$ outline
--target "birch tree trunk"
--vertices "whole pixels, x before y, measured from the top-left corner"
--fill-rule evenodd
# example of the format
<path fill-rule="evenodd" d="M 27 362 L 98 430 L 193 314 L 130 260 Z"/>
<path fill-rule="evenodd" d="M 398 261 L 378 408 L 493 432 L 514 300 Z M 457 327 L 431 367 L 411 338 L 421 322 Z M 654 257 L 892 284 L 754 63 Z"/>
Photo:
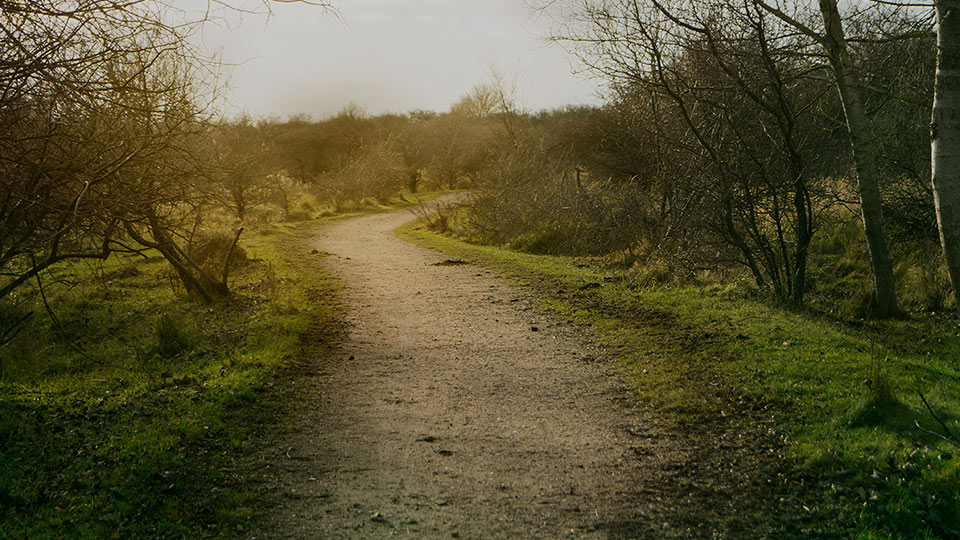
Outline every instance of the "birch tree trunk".
<path fill-rule="evenodd" d="M 932 182 L 941 242 L 957 305 L 960 306 L 960 0 L 936 0 L 936 9 L 938 28 L 937 45 L 938 49 L 932 118 L 930 127 L 931 143 Z"/>
<path fill-rule="evenodd" d="M 870 127 L 860 100 L 858 78 L 846 68 L 851 65 L 836 0 L 819 0 L 820 11 L 826 31 L 823 42 L 835 77 L 849 132 L 857 174 L 863 224 L 872 266 L 875 315 L 882 317 L 888 317 L 896 314 L 898 310 L 892 262 L 884 228 L 878 180 L 878 168 L 870 133 Z M 960 196 L 960 185 L 954 189 Z M 960 0 L 949 0 L 955 3 Z"/>

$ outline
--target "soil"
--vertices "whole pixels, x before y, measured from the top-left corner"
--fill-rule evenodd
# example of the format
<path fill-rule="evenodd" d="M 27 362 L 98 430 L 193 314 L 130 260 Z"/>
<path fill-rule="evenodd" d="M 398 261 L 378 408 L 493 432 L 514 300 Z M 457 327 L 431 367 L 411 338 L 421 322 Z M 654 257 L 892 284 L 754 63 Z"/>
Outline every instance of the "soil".
<path fill-rule="evenodd" d="M 415 216 L 401 209 L 327 224 L 303 249 L 316 255 L 344 284 L 345 327 L 340 335 L 324 327 L 307 336 L 300 374 L 290 378 L 297 404 L 286 443 L 259 456 L 261 488 L 274 495 L 278 503 L 251 538 L 664 538 L 806 538 L 826 536 L 804 503 L 810 491 L 783 453 L 782 442 L 768 426 L 767 407 L 740 400 L 736 382 L 722 379 L 685 350 L 705 341 L 703 332 L 652 311 L 613 313 L 624 320 L 637 320 L 644 339 L 656 340 L 678 368 L 690 372 L 677 382 L 700 390 L 704 403 L 680 423 L 665 424 L 650 407 L 638 407 L 617 374 L 618 361 L 604 350 L 590 330 L 537 309 L 535 299 L 556 293 L 557 284 L 544 281 L 519 289 L 487 269 L 400 241 L 393 231 Z M 625 309 L 603 304 L 587 290 L 564 299 L 592 310 Z"/>

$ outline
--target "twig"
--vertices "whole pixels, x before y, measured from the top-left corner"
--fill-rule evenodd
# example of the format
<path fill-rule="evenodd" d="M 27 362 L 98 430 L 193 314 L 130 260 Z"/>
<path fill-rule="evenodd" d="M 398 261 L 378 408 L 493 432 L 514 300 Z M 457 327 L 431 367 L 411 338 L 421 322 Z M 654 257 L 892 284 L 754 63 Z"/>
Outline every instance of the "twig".
<path fill-rule="evenodd" d="M 94 361 L 94 359 L 88 354 L 84 348 L 75 342 L 64 329 L 60 320 L 50 305 L 47 298 L 44 285 L 39 274 L 36 277 L 38 289 L 45 309 L 52 321 L 57 333 L 64 337 L 69 348 L 73 349 L 77 353 L 88 360 Z"/>
<path fill-rule="evenodd" d="M 0 346 L 4 345 L 9 342 L 24 329 L 26 320 L 32 316 L 35 313 L 31 311 L 20 317 L 6 328 L 0 328 Z"/>
<path fill-rule="evenodd" d="M 918 390 L 918 394 L 929 413 L 940 425 L 943 429 L 947 436 L 933 432 L 920 427 L 918 422 L 914 423 L 919 428 L 930 433 L 937 435 L 945 440 L 952 442 L 956 445 L 960 445 L 960 437 L 953 432 L 942 418 L 938 415 L 936 413 L 926 399 L 922 392 Z"/>
<path fill-rule="evenodd" d="M 240 227 L 237 231 L 231 244 L 225 255 L 223 262 L 223 266 L 221 282 L 223 287 L 226 289 L 231 258 L 236 248 L 244 228 Z"/>

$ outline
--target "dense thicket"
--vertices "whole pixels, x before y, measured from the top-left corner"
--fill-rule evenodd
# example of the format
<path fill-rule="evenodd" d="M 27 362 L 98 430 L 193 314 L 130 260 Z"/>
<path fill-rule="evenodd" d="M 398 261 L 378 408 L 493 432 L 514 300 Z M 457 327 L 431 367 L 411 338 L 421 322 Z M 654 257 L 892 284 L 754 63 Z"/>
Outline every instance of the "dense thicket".
<path fill-rule="evenodd" d="M 794 6 L 788 14 L 760 2 L 661 2 L 649 4 L 619 1 L 578 3 L 565 34 L 583 61 L 610 84 L 608 104 L 595 111 L 582 111 L 570 130 L 570 111 L 529 118 L 522 138 L 493 167 L 478 191 L 468 234 L 541 252 L 590 254 L 618 252 L 641 266 L 658 266 L 675 279 L 743 271 L 759 289 L 795 303 L 804 303 L 809 292 L 828 293 L 828 302 L 854 303 L 862 316 L 897 275 L 900 293 L 911 307 L 940 307 L 945 300 L 942 267 L 935 244 L 936 226 L 930 178 L 929 124 L 936 48 L 927 11 L 878 8 L 853 14 L 843 21 L 853 37 L 843 40 L 843 63 L 837 64 L 823 34 L 810 30 L 818 15 Z M 874 314 L 891 314 L 896 308 L 895 298 L 874 305 Z M 860 232 L 849 226 L 871 202 Z M 861 109 L 863 122 L 853 122 L 851 102 Z M 887 254 L 888 230 L 893 240 L 893 262 Z M 872 293 L 862 290 L 873 275 Z"/>

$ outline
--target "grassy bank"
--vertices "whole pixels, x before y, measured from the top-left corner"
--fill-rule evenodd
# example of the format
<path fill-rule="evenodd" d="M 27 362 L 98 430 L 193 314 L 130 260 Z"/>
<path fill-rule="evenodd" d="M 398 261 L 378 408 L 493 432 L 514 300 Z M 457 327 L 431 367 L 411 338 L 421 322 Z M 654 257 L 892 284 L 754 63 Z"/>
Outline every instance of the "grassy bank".
<path fill-rule="evenodd" d="M 767 534 L 868 538 L 903 537 L 957 537 L 960 533 L 960 465 L 957 446 L 940 439 L 941 428 L 921 402 L 921 391 L 939 416 L 955 427 L 960 413 L 960 341 L 957 316 L 932 314 L 885 322 L 842 321 L 819 314 L 775 306 L 732 287 L 675 287 L 651 285 L 593 259 L 531 255 L 487 246 L 471 245 L 412 224 L 399 233 L 409 240 L 497 270 L 536 290 L 543 307 L 577 324 L 592 327 L 597 341 L 617 359 L 618 369 L 633 390 L 639 404 L 680 435 L 692 458 L 676 488 L 686 492 L 671 503 L 673 518 L 689 523 L 695 536 L 698 523 L 713 520 L 730 536 Z"/>
<path fill-rule="evenodd" d="M 322 354 L 324 345 L 333 341 L 340 327 L 336 281 L 326 273 L 307 243 L 315 230 L 331 220 L 416 203 L 409 198 L 389 206 L 369 206 L 352 213 L 296 223 L 283 223 L 246 236 L 242 243 L 249 258 L 231 276 L 232 299 L 208 307 L 183 297 L 162 257 L 112 257 L 103 265 L 75 264 L 58 269 L 46 295 L 54 316 L 44 314 L 43 300 L 34 289 L 20 293 L 35 299 L 18 307 L 35 311 L 27 328 L 0 351 L 0 538 L 119 538 L 241 536 L 263 506 L 266 497 L 251 480 L 254 454 L 274 437 L 286 407 L 286 383 L 307 371 L 304 357 Z"/>

